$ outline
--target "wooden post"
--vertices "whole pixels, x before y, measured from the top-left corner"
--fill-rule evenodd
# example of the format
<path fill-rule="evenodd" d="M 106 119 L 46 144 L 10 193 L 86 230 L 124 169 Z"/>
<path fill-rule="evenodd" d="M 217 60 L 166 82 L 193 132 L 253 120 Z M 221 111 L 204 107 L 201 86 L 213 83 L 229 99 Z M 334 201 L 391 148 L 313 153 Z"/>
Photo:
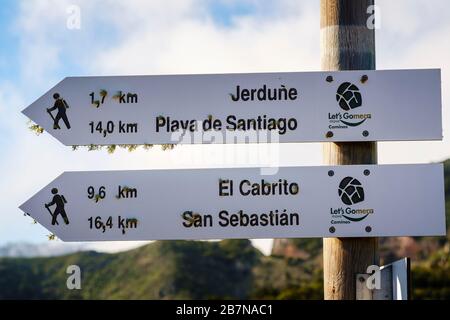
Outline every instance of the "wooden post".
<path fill-rule="evenodd" d="M 369 15 L 367 11 L 368 7 L 374 4 L 374 0 L 321 0 L 321 60 L 322 70 L 328 71 L 339 70 L 366 70 L 375 69 L 375 30 L 367 27 L 367 22 Z M 378 238 L 328 238 L 323 240 L 324 272 L 324 299 L 356 299 L 356 275 L 366 273 L 367 267 L 374 264 L 379 265 L 379 260 L 377 252 Z M 377 164 L 377 147 L 375 142 L 356 142 L 354 143 L 323 143 L 323 158 L 325 164 L 334 165 L 365 164 Z"/>

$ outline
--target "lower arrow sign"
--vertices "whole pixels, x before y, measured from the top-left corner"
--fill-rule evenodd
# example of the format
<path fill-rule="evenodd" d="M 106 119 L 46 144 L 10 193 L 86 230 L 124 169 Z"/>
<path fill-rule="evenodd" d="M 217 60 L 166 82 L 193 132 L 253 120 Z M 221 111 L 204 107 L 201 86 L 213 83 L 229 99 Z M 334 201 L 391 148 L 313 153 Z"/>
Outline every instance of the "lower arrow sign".
<path fill-rule="evenodd" d="M 260 168 L 179 170 L 68 172 L 61 175 L 20 207 L 24 212 L 28 213 L 41 224 L 64 241 L 88 241 L 182 239 L 194 239 L 308 237 L 427 236 L 446 234 L 445 221 L 443 168 L 441 164 L 424 165 L 372 165 L 325 167 L 281 167 L 274 175 L 262 175 Z"/>

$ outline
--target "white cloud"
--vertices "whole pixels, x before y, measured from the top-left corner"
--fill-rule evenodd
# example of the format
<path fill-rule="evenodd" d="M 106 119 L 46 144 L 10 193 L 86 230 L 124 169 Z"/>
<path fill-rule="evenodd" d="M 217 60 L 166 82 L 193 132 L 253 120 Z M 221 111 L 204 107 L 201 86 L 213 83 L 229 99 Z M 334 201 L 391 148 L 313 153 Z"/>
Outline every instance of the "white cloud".
<path fill-rule="evenodd" d="M 300 16 L 282 11 L 284 15 L 265 18 L 259 15 L 236 18 L 233 25 L 228 28 L 215 24 L 206 14 L 204 9 L 200 6 L 198 12 L 194 13 L 193 7 L 184 7 L 168 15 L 163 19 L 152 20 L 153 13 L 148 19 L 141 20 L 143 24 L 128 34 L 118 46 L 102 53 L 92 61 L 92 69 L 102 73 L 125 74 L 166 73 L 205 73 L 271 71 L 316 70 L 319 66 L 319 57 L 315 54 L 319 49 L 318 34 L 318 11 L 313 14 L 308 10 Z M 127 21 L 127 14 L 134 15 L 135 9 L 120 14 Z M 316 30 L 310 27 L 316 23 Z"/>
<path fill-rule="evenodd" d="M 21 82 L 26 86 L 30 85 L 37 86 L 43 84 L 43 88 L 48 85 L 47 81 L 54 79 L 54 74 L 61 65 L 61 59 L 60 55 L 61 49 L 57 30 L 60 30 L 65 18 L 63 14 L 70 1 L 65 0 L 61 1 L 41 0 L 37 1 L 21 1 L 19 6 L 20 14 L 15 25 L 15 31 L 20 37 L 20 55 L 21 69 L 19 71 L 21 75 Z"/>

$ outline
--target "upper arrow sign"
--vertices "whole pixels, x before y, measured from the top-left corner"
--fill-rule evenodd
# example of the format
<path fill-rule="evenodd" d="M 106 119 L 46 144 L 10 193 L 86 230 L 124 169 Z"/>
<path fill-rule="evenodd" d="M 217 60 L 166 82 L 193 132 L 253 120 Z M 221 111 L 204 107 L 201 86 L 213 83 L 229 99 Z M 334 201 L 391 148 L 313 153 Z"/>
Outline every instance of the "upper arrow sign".
<path fill-rule="evenodd" d="M 193 75 L 87 77 L 67 77 L 22 112 L 59 140 L 66 145 L 214 143 L 356 141 L 417 140 L 442 140 L 440 70 L 393 70 L 389 71 L 352 71 L 330 72 Z"/>
<path fill-rule="evenodd" d="M 386 166 L 366 165 L 327 167 L 294 167 L 282 168 L 274 175 L 261 176 L 259 168 L 180 170 L 69 172 L 63 174 L 22 205 L 21 209 L 59 237 L 66 241 L 196 239 L 250 238 L 403 236 L 445 235 L 444 181 L 442 164 L 426 165 L 390 165 Z"/>

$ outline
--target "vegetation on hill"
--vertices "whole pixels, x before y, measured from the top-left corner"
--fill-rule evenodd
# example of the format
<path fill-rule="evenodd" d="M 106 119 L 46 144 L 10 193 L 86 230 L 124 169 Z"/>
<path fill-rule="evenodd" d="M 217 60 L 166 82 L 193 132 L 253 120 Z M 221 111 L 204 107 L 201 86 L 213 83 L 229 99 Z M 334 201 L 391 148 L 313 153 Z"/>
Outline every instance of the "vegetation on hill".
<path fill-rule="evenodd" d="M 252 282 L 252 269 L 261 255 L 248 240 L 235 241 L 228 240 L 220 242 L 168 241 L 153 243 L 131 251 L 115 254 L 107 254 L 92 252 L 85 252 L 52 258 L 38 258 L 30 259 L 4 258 L 0 260 L 0 299 L 17 298 L 72 299 L 204 299 L 217 297 L 226 298 L 243 298 L 248 297 Z M 82 290 L 68 290 L 66 286 L 66 268 L 70 265 L 79 265 L 82 271 Z"/>

